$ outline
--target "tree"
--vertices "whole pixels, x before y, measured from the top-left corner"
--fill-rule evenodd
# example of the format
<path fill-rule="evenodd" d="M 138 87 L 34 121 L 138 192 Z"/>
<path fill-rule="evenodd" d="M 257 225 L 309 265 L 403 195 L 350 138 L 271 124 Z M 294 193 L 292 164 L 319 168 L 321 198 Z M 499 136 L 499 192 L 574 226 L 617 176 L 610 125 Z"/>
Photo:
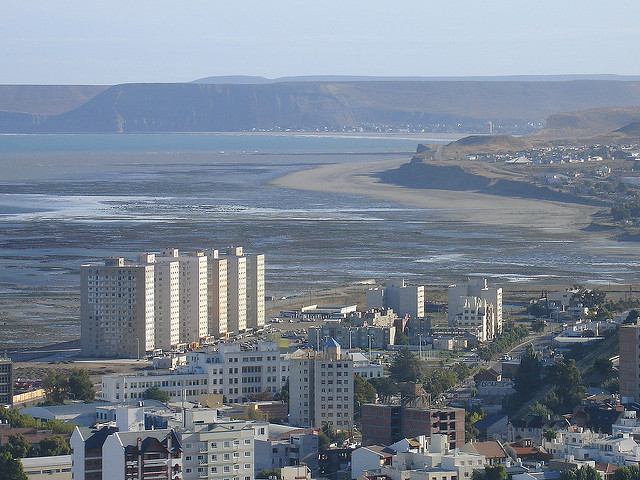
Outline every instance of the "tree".
<path fill-rule="evenodd" d="M 527 395 L 537 390 L 540 385 L 541 364 L 538 358 L 538 356 L 532 344 L 527 345 L 525 353 L 521 358 L 520 364 L 514 378 L 514 387 L 517 392 L 523 395 Z"/>
<path fill-rule="evenodd" d="M 87 371 L 83 369 L 74 368 L 69 376 L 68 383 L 69 391 L 76 400 L 81 400 L 88 403 L 94 401 L 95 397 L 95 392 L 93 389 L 93 385 Z"/>
<path fill-rule="evenodd" d="M 330 444 L 331 443 L 329 438 L 326 434 L 322 433 L 321 432 L 318 436 L 318 447 L 320 451 L 326 450 L 329 448 Z"/>
<path fill-rule="evenodd" d="M 584 394 L 584 389 L 580 372 L 573 358 L 562 362 L 559 362 L 551 368 L 549 377 L 555 385 L 555 392 L 560 402 L 559 406 L 565 410 L 571 409 L 580 402 Z"/>
<path fill-rule="evenodd" d="M 32 449 L 31 445 L 23 435 L 18 433 L 18 434 L 9 436 L 6 444 L 2 446 L 2 450 L 6 453 L 8 453 L 14 458 L 23 458 L 27 457 Z"/>
<path fill-rule="evenodd" d="M 424 384 L 425 391 L 431 394 L 432 398 L 438 397 L 443 393 L 449 390 L 455 386 L 457 379 L 455 373 L 448 369 L 442 368 L 436 368 L 429 373 Z"/>
<path fill-rule="evenodd" d="M 360 405 L 367 403 L 374 403 L 376 400 L 376 391 L 373 385 L 365 380 L 357 374 L 354 377 L 354 412 L 356 417 L 359 418 L 360 414 Z"/>
<path fill-rule="evenodd" d="M 69 386 L 67 377 L 58 370 L 49 370 L 42 379 L 42 388 L 44 389 L 47 400 L 55 404 L 62 404 L 67 397 Z"/>
<path fill-rule="evenodd" d="M 493 465 L 495 466 L 487 465 L 485 468 L 485 480 L 506 480 L 507 476 L 506 473 L 506 469 L 504 465 Z"/>
<path fill-rule="evenodd" d="M 256 478 L 267 479 L 271 477 L 281 478 L 281 469 L 268 469 L 266 468 L 262 470 L 256 475 Z"/>
<path fill-rule="evenodd" d="M 528 411 L 531 415 L 536 415 L 541 416 L 545 418 L 550 418 L 554 413 L 546 406 L 537 401 L 529 406 Z"/>
<path fill-rule="evenodd" d="M 633 309 L 629 311 L 629 312 L 623 323 L 626 324 L 631 324 L 636 323 L 637 319 L 640 317 L 640 313 L 635 309 Z"/>
<path fill-rule="evenodd" d="M 612 372 L 613 368 L 613 362 L 609 358 L 603 357 L 599 357 L 594 360 L 593 365 L 594 370 L 596 370 L 599 374 L 603 375 L 607 375 Z"/>
<path fill-rule="evenodd" d="M 280 392 L 277 392 L 274 396 L 275 399 L 280 401 L 283 402 L 288 403 L 289 401 L 289 380 L 288 377 L 285 383 Z"/>
<path fill-rule="evenodd" d="M 557 437 L 557 433 L 555 430 L 551 429 L 548 429 L 544 431 L 543 434 L 544 439 L 550 442 L 556 438 Z"/>
<path fill-rule="evenodd" d="M 613 480 L 640 480 L 640 467 L 636 465 L 629 465 L 631 466 L 620 467 L 616 469 L 613 476 Z"/>
<path fill-rule="evenodd" d="M 40 456 L 49 456 L 66 455 L 70 453 L 70 448 L 68 444 L 64 438 L 58 435 L 53 435 L 45 438 L 39 442 L 40 448 Z"/>
<path fill-rule="evenodd" d="M 403 331 L 399 330 L 397 330 L 395 335 L 395 339 L 394 344 L 397 345 L 408 345 L 408 341 L 407 337 Z"/>
<path fill-rule="evenodd" d="M 399 389 L 397 384 L 389 377 L 381 377 L 377 378 L 373 378 L 367 381 L 372 384 L 375 389 L 378 396 L 381 399 L 382 403 L 389 403 L 391 398 L 399 393 Z"/>
<path fill-rule="evenodd" d="M 402 382 L 413 382 L 417 383 L 421 381 L 423 377 L 423 372 L 422 363 L 416 354 L 405 348 L 399 350 L 392 360 L 390 368 L 390 375 L 392 379 L 399 383 Z"/>
<path fill-rule="evenodd" d="M 0 453 L 0 472 L 2 480 L 28 480 L 27 476 L 24 472 L 22 464 L 19 459 L 15 459 L 10 455 L 12 454 L 4 452 L 6 453 Z"/>
<path fill-rule="evenodd" d="M 168 402 L 170 397 L 168 393 L 161 390 L 157 387 L 150 387 L 143 393 L 143 397 L 146 399 L 156 400 L 164 403 Z"/>
<path fill-rule="evenodd" d="M 590 466 L 584 466 L 577 468 L 564 470 L 560 472 L 560 480 L 601 480 L 601 477 L 597 470 Z"/>

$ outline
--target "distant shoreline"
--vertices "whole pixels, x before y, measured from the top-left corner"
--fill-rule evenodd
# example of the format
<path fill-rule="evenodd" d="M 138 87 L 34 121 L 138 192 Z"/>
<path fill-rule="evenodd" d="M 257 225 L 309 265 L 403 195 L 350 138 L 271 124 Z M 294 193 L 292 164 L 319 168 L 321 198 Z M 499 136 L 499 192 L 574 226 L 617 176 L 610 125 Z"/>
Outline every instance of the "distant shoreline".
<path fill-rule="evenodd" d="M 570 233 L 575 236 L 587 235 L 582 229 L 590 224 L 592 215 L 602 208 L 590 206 L 526 198 L 500 196 L 469 191 L 460 191 L 429 189 L 416 189 L 383 183 L 374 175 L 406 164 L 408 159 L 394 159 L 392 160 L 353 162 L 346 164 L 334 164 L 293 172 L 270 181 L 268 184 L 282 188 L 317 191 L 344 194 L 353 194 L 392 202 L 407 206 L 431 210 L 436 217 L 445 221 L 458 221 L 488 225 L 495 225 L 537 229 L 558 233 Z"/>

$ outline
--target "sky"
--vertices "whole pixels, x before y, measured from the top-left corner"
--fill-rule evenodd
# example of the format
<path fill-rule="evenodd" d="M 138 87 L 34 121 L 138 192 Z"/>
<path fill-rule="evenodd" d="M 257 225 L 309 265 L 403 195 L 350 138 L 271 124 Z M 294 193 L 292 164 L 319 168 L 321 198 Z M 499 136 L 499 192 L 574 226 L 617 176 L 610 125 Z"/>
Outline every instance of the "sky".
<path fill-rule="evenodd" d="M 471 76 L 589 74 L 640 75 L 640 4 L 635 0 L 537 0 L 439 0 L 387 0 L 321 0 L 226 0 L 192 1 L 98 0 L 14 1 L 0 1 L 0 84 L 113 84 L 133 82 L 185 82 L 208 76 L 245 75 L 272 77 L 308 75 L 437 76 Z"/>

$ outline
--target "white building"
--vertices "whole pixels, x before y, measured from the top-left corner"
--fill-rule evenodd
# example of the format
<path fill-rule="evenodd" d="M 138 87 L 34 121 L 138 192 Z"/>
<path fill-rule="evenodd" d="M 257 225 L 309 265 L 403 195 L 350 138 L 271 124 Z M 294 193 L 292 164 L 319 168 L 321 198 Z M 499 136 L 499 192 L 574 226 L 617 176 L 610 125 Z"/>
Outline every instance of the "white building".
<path fill-rule="evenodd" d="M 319 428 L 326 424 L 332 425 L 336 431 L 350 431 L 353 426 L 354 404 L 353 390 L 354 378 L 353 362 L 348 354 L 342 353 L 340 345 L 330 338 L 324 345 L 322 352 L 308 351 L 299 351 L 291 355 L 290 360 L 289 390 L 290 394 L 290 424 L 299 426 Z"/>
<path fill-rule="evenodd" d="M 388 280 L 386 286 L 373 288 L 367 291 L 367 310 L 383 308 L 391 308 L 398 315 L 402 317 L 408 315 L 414 318 L 420 318 L 424 317 L 424 286 L 406 286 L 404 279 Z"/>
<path fill-rule="evenodd" d="M 154 266 L 154 283 L 155 293 L 154 300 L 155 348 L 169 351 L 180 342 L 180 270 L 178 261 L 169 259 L 157 262 L 155 254 L 143 254 L 138 257 L 141 264 Z"/>
<path fill-rule="evenodd" d="M 208 307 L 207 298 L 208 288 L 207 259 L 202 252 L 188 253 L 183 255 L 179 255 L 178 249 L 170 248 L 161 251 L 155 258 L 156 262 L 179 262 L 180 274 L 180 343 L 198 342 L 209 335 L 208 326 Z"/>
<path fill-rule="evenodd" d="M 448 288 L 448 321 L 450 327 L 466 331 L 474 335 L 480 341 L 493 340 L 502 330 L 502 288 L 488 287 L 486 279 L 481 278 L 469 279 L 468 283 L 463 285 L 453 285 Z"/>
<path fill-rule="evenodd" d="M 23 469 L 29 480 L 72 480 L 72 455 L 59 455 L 57 456 L 35 457 L 20 459 Z"/>
<path fill-rule="evenodd" d="M 218 250 L 207 250 L 205 253 L 207 258 L 208 284 L 208 325 L 209 335 L 219 337 L 225 336 L 228 331 L 228 319 L 227 298 L 228 294 L 227 279 L 228 274 L 227 263 L 227 259 L 219 256 Z"/>
<path fill-rule="evenodd" d="M 170 373 L 116 374 L 102 376 L 102 390 L 101 399 L 105 401 L 120 401 L 142 399 L 147 388 L 156 387 L 168 393 L 172 402 L 183 399 L 198 402 L 203 394 L 223 394 L 229 403 L 240 403 L 249 400 L 249 396 L 267 391 L 275 393 L 281 390 L 289 375 L 289 363 L 286 356 L 280 354 L 276 343 L 269 342 L 255 344 L 252 349 L 243 349 L 239 343 L 220 344 L 216 347 L 205 350 L 188 352 L 187 364 Z"/>
<path fill-rule="evenodd" d="M 228 273 L 227 282 L 227 289 L 228 299 L 227 303 L 228 313 L 228 331 L 233 332 L 241 332 L 247 330 L 247 257 L 243 255 L 242 247 L 228 247 L 226 256 Z"/>
<path fill-rule="evenodd" d="M 222 480 L 227 479 L 254 480 L 254 430 L 251 423 L 242 421 L 231 421 L 227 422 L 198 424 L 187 424 L 185 429 L 180 433 L 184 453 L 183 462 L 185 480 L 194 479 L 201 479 Z"/>
<path fill-rule="evenodd" d="M 636 465 L 640 462 L 640 445 L 626 433 L 610 435 L 595 433 L 588 429 L 580 427 L 573 426 L 568 429 L 558 430 L 556 438 L 551 441 L 544 441 L 544 448 L 555 458 L 564 459 L 570 457 L 580 460 L 589 460 L 611 463 L 619 466 Z"/>
<path fill-rule="evenodd" d="M 126 264 L 123 258 L 106 258 L 103 265 L 89 264 L 81 266 L 81 353 L 86 356 L 138 358 L 155 347 L 155 320 L 154 265 Z"/>
<path fill-rule="evenodd" d="M 385 376 L 384 371 L 384 366 L 376 363 L 372 363 L 363 353 L 355 351 L 349 351 L 348 354 L 353 363 L 353 370 L 354 374 L 359 376 L 364 379 L 379 378 Z"/>
<path fill-rule="evenodd" d="M 246 302 L 247 328 L 259 329 L 264 327 L 265 321 L 265 258 L 264 254 L 247 254 L 246 271 Z"/>

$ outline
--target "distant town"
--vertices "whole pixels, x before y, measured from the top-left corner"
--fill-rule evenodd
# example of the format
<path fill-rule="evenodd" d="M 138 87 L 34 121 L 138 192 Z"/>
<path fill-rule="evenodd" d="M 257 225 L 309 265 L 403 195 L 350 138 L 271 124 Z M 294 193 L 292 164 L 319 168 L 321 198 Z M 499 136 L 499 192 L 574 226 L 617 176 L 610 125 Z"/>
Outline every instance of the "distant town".
<path fill-rule="evenodd" d="M 604 291 L 575 285 L 505 304 L 503 288 L 487 278 L 472 275 L 467 282 L 446 287 L 436 299 L 426 285 L 411 285 L 401 278 L 363 285 L 364 294 L 358 303 L 331 305 L 303 301 L 299 306 L 268 312 L 265 279 L 266 253 L 248 253 L 238 246 L 184 253 L 172 248 L 138 255 L 134 261 L 119 257 L 81 266 L 81 338 L 78 346 L 45 352 L 52 365 L 41 378 L 17 377 L 15 362 L 6 357 L 0 360 L 0 423 L 0 449 L 19 460 L 28 478 L 140 478 L 250 480 L 256 478 L 349 480 L 498 478 L 570 480 L 571 475 L 592 475 L 596 478 L 624 478 L 640 461 L 640 384 L 638 380 L 640 349 L 640 297 L 633 290 L 609 297 Z M 89 362 L 120 367 L 119 371 L 100 375 L 77 366 Z"/>

